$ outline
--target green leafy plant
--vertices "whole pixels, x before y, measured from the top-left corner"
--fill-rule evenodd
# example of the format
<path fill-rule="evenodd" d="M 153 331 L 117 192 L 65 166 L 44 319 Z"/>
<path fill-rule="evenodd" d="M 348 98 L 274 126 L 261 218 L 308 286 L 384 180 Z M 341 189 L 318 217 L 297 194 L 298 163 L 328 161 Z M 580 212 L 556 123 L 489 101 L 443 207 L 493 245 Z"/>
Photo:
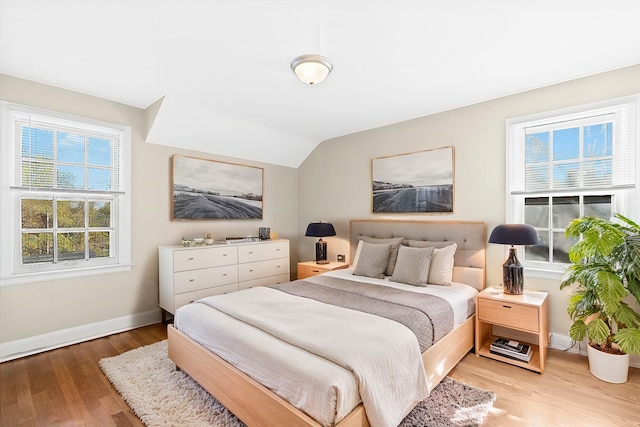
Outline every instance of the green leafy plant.
<path fill-rule="evenodd" d="M 603 351 L 614 353 L 640 354 L 640 314 L 625 301 L 629 295 L 633 295 L 637 304 L 640 304 L 640 225 L 619 214 L 615 216 L 620 222 L 610 222 L 596 217 L 582 217 L 571 222 L 566 231 L 567 236 L 582 238 L 571 247 L 569 254 L 572 264 L 567 270 L 560 286 L 561 289 L 577 283 L 576 287 L 571 294 L 567 311 L 573 321 L 569 334 L 575 341 L 580 341 L 587 337 L 591 345 Z"/>

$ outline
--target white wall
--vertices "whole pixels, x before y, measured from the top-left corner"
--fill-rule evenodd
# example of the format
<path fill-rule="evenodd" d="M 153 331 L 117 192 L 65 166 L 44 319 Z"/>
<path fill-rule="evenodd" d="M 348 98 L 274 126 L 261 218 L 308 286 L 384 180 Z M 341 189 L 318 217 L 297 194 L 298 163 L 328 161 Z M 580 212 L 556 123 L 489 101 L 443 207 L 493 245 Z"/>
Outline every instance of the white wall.
<path fill-rule="evenodd" d="M 58 281 L 48 281 L 0 288 L 0 342 L 4 350 L 17 342 L 32 345 L 103 333 L 160 320 L 158 305 L 158 270 L 157 249 L 158 245 L 179 244 L 182 236 L 202 236 L 211 230 L 216 237 L 257 235 L 258 227 L 265 226 L 279 233 L 279 237 L 290 239 L 293 248 L 297 248 L 297 169 L 220 157 L 215 155 L 176 149 L 144 142 L 146 111 L 109 101 L 0 74 L 0 98 L 4 100 L 75 115 L 128 125 L 132 127 L 132 192 L 133 196 L 132 219 L 132 258 L 134 265 L 130 272 Z M 171 154 L 177 154 L 244 164 L 264 168 L 264 220 L 234 220 L 170 221 Z M 210 141 L 212 150 L 226 141 Z M 291 268 L 295 270 L 296 254 L 293 250 Z"/>
<path fill-rule="evenodd" d="M 348 253 L 349 219 L 383 218 L 387 219 L 478 220 L 487 223 L 487 236 L 495 226 L 505 221 L 506 192 L 505 187 L 505 119 L 628 95 L 640 92 L 640 65 L 627 68 L 498 99 L 325 141 L 306 159 L 299 169 L 299 230 L 302 236 L 307 223 L 318 219 L 334 223 L 338 237 L 327 238 L 329 259 L 335 260 L 337 253 Z M 445 215 L 371 214 L 371 158 L 439 148 L 444 146 L 455 146 L 455 190 L 454 213 Z M 559 291 L 559 280 L 546 280 L 525 278 L 525 288 L 542 290 L 550 292 L 550 331 L 566 336 L 571 322 L 566 312 L 568 290 Z M 501 266 L 507 256 L 502 245 L 487 244 L 487 285 L 501 284 Z M 314 248 L 312 238 L 300 237 L 299 259 L 314 259 Z"/>

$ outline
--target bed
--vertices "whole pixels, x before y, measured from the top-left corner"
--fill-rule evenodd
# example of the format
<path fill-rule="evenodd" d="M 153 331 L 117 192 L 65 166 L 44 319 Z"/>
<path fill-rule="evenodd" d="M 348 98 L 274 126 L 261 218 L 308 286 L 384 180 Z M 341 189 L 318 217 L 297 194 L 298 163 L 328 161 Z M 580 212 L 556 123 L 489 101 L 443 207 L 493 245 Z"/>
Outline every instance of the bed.
<path fill-rule="evenodd" d="M 269 331 L 251 324 L 251 320 L 231 318 L 226 307 L 221 314 L 204 306 L 220 301 L 216 299 L 192 305 L 176 313 L 175 325 L 168 326 L 169 356 L 177 366 L 186 372 L 249 426 L 276 425 L 299 426 L 320 426 L 333 424 L 313 411 L 325 409 L 308 408 L 302 400 L 321 401 L 330 400 L 338 427 L 368 426 L 371 416 L 377 425 L 385 424 L 372 410 L 365 411 L 366 393 L 360 396 L 356 380 L 355 393 L 341 367 L 335 368 L 323 358 L 311 357 L 291 346 L 288 335 L 283 343 L 272 343 Z M 418 253 L 405 248 L 438 248 L 438 253 L 445 253 L 455 244 L 451 286 L 425 286 L 438 293 L 455 292 L 459 288 L 483 289 L 485 284 L 485 224 L 480 222 L 354 220 L 350 222 L 350 260 L 355 267 L 310 278 L 303 285 L 296 281 L 286 285 L 306 291 L 311 283 L 324 287 L 342 280 L 354 280 L 367 289 L 378 280 L 389 282 L 389 275 L 378 277 L 363 276 L 356 270 L 367 263 L 358 259 L 374 247 L 378 249 L 387 241 L 401 242 L 403 256 L 395 260 L 405 266 L 406 253 Z M 424 350 L 421 343 L 418 358 L 422 362 L 419 368 L 424 375 L 427 392 L 434 388 L 474 345 L 474 294 L 451 313 L 454 321 L 451 331 Z M 308 318 L 310 327 L 323 323 L 314 318 L 316 301 L 299 303 L 300 297 L 271 289 L 261 289 L 254 292 L 258 299 L 252 303 L 243 302 L 241 293 L 228 294 L 227 300 L 241 308 L 244 304 L 249 316 L 262 317 L 258 313 L 273 294 L 284 295 L 279 307 L 284 311 L 290 306 L 303 307 L 304 313 L 299 323 Z M 337 391 L 329 397 L 317 395 L 314 387 L 327 379 Z M 264 369 L 282 373 L 274 379 L 268 373 L 246 371 L 248 365 L 262 365 Z M 293 353 L 294 361 L 286 363 L 275 359 L 285 353 Z M 391 288 L 418 287 L 393 281 Z M 230 344 L 223 344 L 236 335 L 246 338 Z M 380 320 L 380 330 L 393 322 Z M 372 316 L 366 313 L 362 318 L 370 323 Z M 335 316 L 343 315 L 337 307 Z"/>

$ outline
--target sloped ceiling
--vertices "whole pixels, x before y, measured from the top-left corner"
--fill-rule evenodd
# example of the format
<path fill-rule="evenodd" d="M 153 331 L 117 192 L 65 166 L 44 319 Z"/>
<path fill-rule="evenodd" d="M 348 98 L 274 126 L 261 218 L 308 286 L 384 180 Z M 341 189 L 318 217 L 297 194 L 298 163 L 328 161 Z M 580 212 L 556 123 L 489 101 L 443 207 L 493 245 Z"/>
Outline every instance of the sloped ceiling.
<path fill-rule="evenodd" d="M 367 0 L 315 0 L 0 0 L 0 72 L 6 74 L 97 96 L 144 109 L 153 106 L 154 119 L 146 142 L 190 149 L 297 168 L 320 141 L 593 74 L 640 63 L 640 0 L 542 0 L 529 2 L 506 0 L 423 0 L 417 1 Z M 288 66 L 295 56 L 311 53 L 323 54 L 333 62 L 334 70 L 324 82 L 310 87 L 299 81 Z"/>

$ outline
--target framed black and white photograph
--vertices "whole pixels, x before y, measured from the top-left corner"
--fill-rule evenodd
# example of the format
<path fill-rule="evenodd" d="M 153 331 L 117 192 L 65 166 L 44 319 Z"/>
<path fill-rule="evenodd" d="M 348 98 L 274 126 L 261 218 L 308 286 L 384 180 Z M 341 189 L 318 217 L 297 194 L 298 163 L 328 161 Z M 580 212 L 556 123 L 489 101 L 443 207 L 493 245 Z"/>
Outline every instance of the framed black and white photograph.
<path fill-rule="evenodd" d="M 258 167 L 172 155 L 172 220 L 211 219 L 262 219 L 263 211 L 263 169 Z"/>
<path fill-rule="evenodd" d="M 431 150 L 372 159 L 372 213 L 453 213 L 454 189 L 454 148 L 450 146 Z"/>

